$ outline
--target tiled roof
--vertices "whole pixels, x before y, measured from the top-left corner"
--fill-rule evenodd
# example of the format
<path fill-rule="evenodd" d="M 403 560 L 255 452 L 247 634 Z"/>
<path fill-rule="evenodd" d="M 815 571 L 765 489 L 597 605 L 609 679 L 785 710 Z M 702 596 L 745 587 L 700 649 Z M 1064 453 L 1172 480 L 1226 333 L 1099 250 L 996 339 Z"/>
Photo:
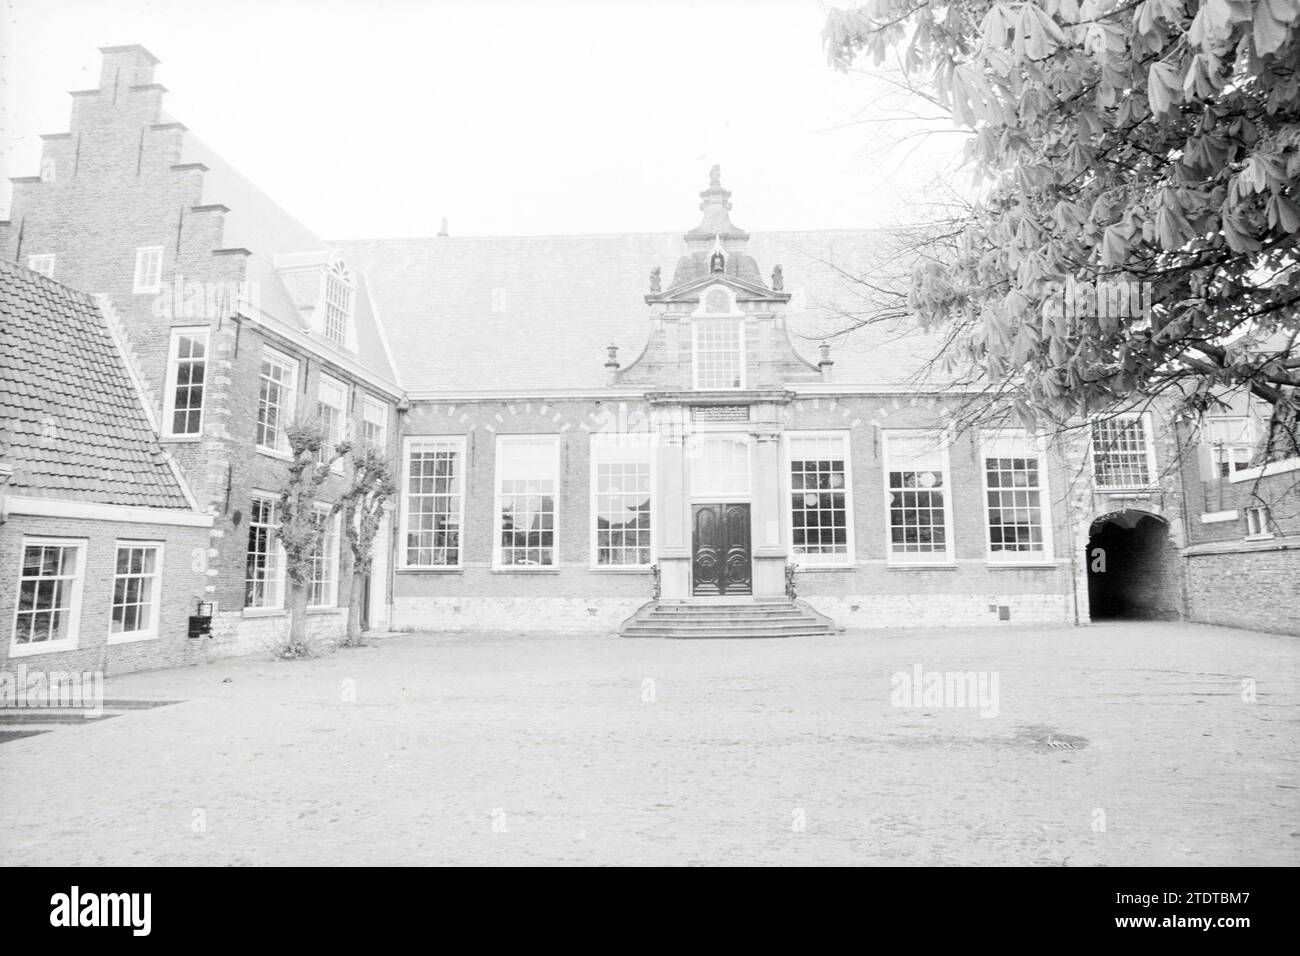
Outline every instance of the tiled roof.
<path fill-rule="evenodd" d="M 649 269 L 662 267 L 665 285 L 687 248 L 681 233 L 462 238 L 450 237 L 342 242 L 337 244 L 366 275 L 389 337 L 404 386 L 411 391 L 486 391 L 508 386 L 540 390 L 601 387 L 607 345 L 618 344 L 624 366 L 639 356 L 649 337 L 651 311 L 642 298 L 649 290 Z M 836 384 L 909 387 L 937 346 L 939 337 L 919 332 L 910 318 L 839 335 L 866 306 L 874 293 L 854 277 L 865 276 L 877 285 L 897 284 L 899 269 L 891 260 L 892 236 L 882 231 L 752 233 L 745 253 L 755 258 L 764 277 L 779 263 L 783 266 L 785 291 L 794 293 L 789 324 L 795 347 L 815 363 L 818 342 L 830 337 Z"/>
<path fill-rule="evenodd" d="M 13 263 L 0 261 L 0 461 L 14 468 L 8 490 L 17 495 L 132 506 L 191 510 L 182 488 L 165 459 L 138 394 L 101 313 L 91 297 Z"/>

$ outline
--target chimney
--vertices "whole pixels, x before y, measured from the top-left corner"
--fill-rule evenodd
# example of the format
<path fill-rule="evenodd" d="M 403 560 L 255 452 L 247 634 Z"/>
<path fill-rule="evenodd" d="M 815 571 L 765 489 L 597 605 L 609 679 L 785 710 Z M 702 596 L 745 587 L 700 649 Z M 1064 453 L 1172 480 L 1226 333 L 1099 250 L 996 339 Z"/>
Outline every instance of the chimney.
<path fill-rule="evenodd" d="M 154 67 L 161 61 L 141 45 L 134 45 L 101 47 L 102 61 L 99 85 L 100 89 L 111 94 L 117 89 L 124 90 L 132 86 L 140 86 L 152 84 Z"/>

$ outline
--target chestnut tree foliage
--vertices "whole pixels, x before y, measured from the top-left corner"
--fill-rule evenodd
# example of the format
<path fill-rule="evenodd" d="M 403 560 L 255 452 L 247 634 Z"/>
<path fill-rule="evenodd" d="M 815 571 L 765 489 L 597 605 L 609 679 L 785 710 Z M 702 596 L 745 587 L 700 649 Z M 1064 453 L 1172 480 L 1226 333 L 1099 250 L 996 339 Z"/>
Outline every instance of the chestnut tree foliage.
<path fill-rule="evenodd" d="M 924 324 L 945 326 L 950 360 L 978 368 L 990 386 L 1008 396 L 1024 420 L 1060 419 L 1165 394 L 1199 414 L 1228 388 L 1245 388 L 1274 407 L 1274 426 L 1288 436 L 1272 454 L 1295 454 L 1296 385 L 1300 385 L 1300 264 L 1300 0 L 968 0 L 872 0 L 854 9 L 830 11 L 823 36 L 832 63 L 843 70 L 860 60 L 900 70 L 970 134 L 967 157 L 984 179 L 980 195 L 956 229 L 946 230 L 921 256 L 911 278 L 909 306 Z M 1064 315 L 1052 293 L 1068 281 L 1093 285 L 1097 280 L 1146 283 L 1151 315 Z"/>

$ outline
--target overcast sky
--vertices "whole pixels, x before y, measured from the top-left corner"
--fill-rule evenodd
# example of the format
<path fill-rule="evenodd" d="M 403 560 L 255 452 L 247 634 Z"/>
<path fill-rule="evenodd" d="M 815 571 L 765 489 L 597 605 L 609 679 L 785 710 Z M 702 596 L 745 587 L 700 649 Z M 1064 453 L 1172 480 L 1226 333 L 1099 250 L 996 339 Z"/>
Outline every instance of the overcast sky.
<path fill-rule="evenodd" d="M 8 177 L 38 173 L 41 134 L 67 130 L 71 91 L 97 86 L 99 46 L 141 43 L 162 60 L 155 77 L 169 88 L 165 108 L 326 239 L 432 235 L 445 215 L 453 236 L 684 230 L 694 225 L 709 165 L 720 162 L 739 226 L 751 230 L 877 227 L 909 216 L 909 205 L 954 158 L 962 138 L 952 135 L 898 141 L 910 125 L 853 122 L 893 116 L 881 106 L 882 82 L 869 76 L 839 74 L 828 67 L 819 37 L 826 6 L 817 0 L 245 0 L 4 0 L 1 40 L 4 209 L 8 209 Z"/>

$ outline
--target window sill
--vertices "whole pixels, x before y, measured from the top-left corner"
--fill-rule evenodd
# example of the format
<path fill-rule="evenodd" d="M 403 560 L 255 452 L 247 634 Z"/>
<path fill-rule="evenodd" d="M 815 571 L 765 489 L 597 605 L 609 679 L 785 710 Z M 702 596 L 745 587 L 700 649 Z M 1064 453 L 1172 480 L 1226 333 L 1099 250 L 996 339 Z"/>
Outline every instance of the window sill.
<path fill-rule="evenodd" d="M 557 575 L 561 573 L 561 569 L 557 567 L 495 567 L 491 569 L 493 574 L 500 574 L 511 575 L 515 574 L 530 575 Z"/>
<path fill-rule="evenodd" d="M 160 635 L 155 631 L 151 632 L 109 635 L 106 642 L 109 646 L 129 644 L 156 639 Z"/>
<path fill-rule="evenodd" d="M 1050 569 L 1059 567 L 1059 563 L 1055 561 L 1020 561 L 1016 562 L 986 561 L 985 566 L 991 569 Z"/>
<path fill-rule="evenodd" d="M 283 617 L 288 615 L 287 609 L 281 608 L 244 608 L 241 615 L 245 618 L 264 618 Z"/>
<path fill-rule="evenodd" d="M 78 647 L 75 639 L 54 642 L 43 642 L 36 644 L 11 645 L 9 651 L 9 658 L 36 656 L 74 650 Z"/>
<path fill-rule="evenodd" d="M 193 443 L 200 442 L 203 437 L 201 433 L 197 434 L 175 435 L 163 435 L 159 438 L 162 443 Z"/>
<path fill-rule="evenodd" d="M 652 566 L 648 565 L 624 566 L 589 565 L 587 570 L 594 573 L 617 574 L 649 574 L 652 570 Z"/>
<path fill-rule="evenodd" d="M 1157 493 L 1161 490 L 1160 486 L 1148 484 L 1139 486 L 1096 486 L 1097 493 L 1111 495 L 1124 495 Z"/>
<path fill-rule="evenodd" d="M 1250 534 L 1244 536 L 1243 540 L 1248 542 L 1263 541 L 1271 540 L 1275 538 L 1275 534 L 1271 532 L 1266 533 Z"/>
<path fill-rule="evenodd" d="M 133 288 L 132 295 L 158 295 L 161 291 L 161 286 L 153 288 Z"/>
<path fill-rule="evenodd" d="M 289 453 L 258 445 L 255 449 L 259 454 L 282 461 L 289 462 L 293 460 Z"/>
<path fill-rule="evenodd" d="M 917 563 L 886 563 L 886 569 L 892 571 L 931 571 L 935 570 L 954 571 L 958 569 L 955 562 L 949 562 Z"/>
<path fill-rule="evenodd" d="M 856 563 L 849 563 L 847 564 L 827 564 L 805 565 L 795 564 L 796 573 L 840 572 L 856 570 Z"/>
<path fill-rule="evenodd" d="M 345 611 L 348 609 L 337 605 L 321 605 L 319 606 L 307 606 L 306 611 L 308 616 L 335 614 L 340 611 Z"/>
<path fill-rule="evenodd" d="M 394 569 L 396 573 L 428 573 L 439 574 L 462 573 L 465 569 L 463 565 L 454 565 L 438 566 L 399 566 Z"/>

